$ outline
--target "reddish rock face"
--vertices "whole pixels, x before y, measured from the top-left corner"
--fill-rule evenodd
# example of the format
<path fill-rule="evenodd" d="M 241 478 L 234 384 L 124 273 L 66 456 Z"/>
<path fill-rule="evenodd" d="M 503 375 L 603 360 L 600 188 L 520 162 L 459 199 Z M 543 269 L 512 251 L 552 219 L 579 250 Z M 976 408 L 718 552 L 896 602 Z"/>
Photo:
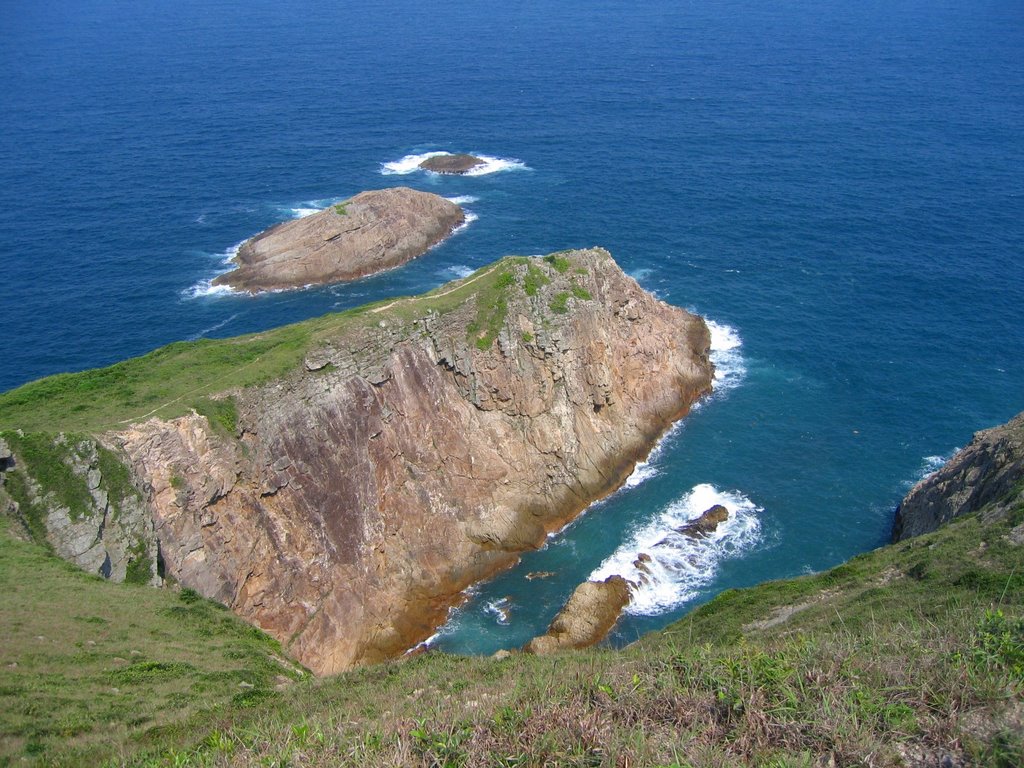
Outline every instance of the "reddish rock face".
<path fill-rule="evenodd" d="M 661 433 L 710 388 L 709 335 L 703 320 L 647 295 L 601 248 L 560 254 L 558 260 L 506 259 L 485 272 L 427 296 L 368 311 L 364 323 L 347 328 L 309 352 L 302 370 L 257 388 L 232 393 L 239 411 L 236 438 L 219 437 L 200 416 L 138 424 L 116 436 L 147 487 L 166 574 L 224 604 L 277 637 L 304 664 L 322 675 L 397 656 L 433 633 L 466 587 L 516 563 L 520 552 L 537 546 L 591 502 L 617 488 Z M 473 290 L 503 272 L 498 293 Z M 487 344 L 486 325 L 497 322 L 495 343 Z"/>
<path fill-rule="evenodd" d="M 279 224 L 244 242 L 235 258 L 236 269 L 217 277 L 212 283 L 252 293 L 353 280 L 401 265 L 419 256 L 451 234 L 465 219 L 462 208 L 440 196 L 401 187 L 360 193 L 344 203 L 327 208 L 313 215 Z"/>

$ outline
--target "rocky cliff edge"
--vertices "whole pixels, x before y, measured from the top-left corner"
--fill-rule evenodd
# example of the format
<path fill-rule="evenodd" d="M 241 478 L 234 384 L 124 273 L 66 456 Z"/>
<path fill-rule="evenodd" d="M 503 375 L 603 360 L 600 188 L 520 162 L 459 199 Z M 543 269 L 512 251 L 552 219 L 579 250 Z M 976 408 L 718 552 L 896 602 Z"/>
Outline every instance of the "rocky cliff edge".
<path fill-rule="evenodd" d="M 216 599 L 282 641 L 298 660 L 321 675 L 393 657 L 430 636 L 468 586 L 514 564 L 522 551 L 536 547 L 593 501 L 617 488 L 670 424 L 710 388 L 709 335 L 703 320 L 647 295 L 601 248 L 555 254 L 544 259 L 508 258 L 424 296 L 389 302 L 321 321 L 299 367 L 266 382 L 213 395 L 230 418 L 212 419 L 194 412 L 172 419 L 153 418 L 102 434 L 99 440 L 124 459 L 150 513 L 132 535 L 144 538 L 150 527 L 157 574 Z"/>
<path fill-rule="evenodd" d="M 894 542 L 933 531 L 956 517 L 978 511 L 995 501 L 996 505 L 985 513 L 996 516 L 1002 508 L 1009 509 L 1024 493 L 1024 412 L 1007 423 L 975 434 L 971 443 L 937 471 L 917 483 L 897 508 L 892 537 Z"/>

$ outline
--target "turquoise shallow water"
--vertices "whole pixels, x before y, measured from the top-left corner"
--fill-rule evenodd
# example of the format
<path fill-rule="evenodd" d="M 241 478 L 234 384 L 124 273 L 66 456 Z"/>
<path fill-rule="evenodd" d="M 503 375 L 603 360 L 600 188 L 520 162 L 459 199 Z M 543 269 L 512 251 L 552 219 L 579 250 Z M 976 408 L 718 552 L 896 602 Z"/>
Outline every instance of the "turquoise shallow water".
<path fill-rule="evenodd" d="M 222 2 L 124 3 L 102 0 L 37 4 L 12 0 L 0 6 L 0 248 L 4 266 L 0 284 L 0 389 L 55 372 L 103 365 L 174 340 L 239 334 L 398 294 L 420 292 L 502 255 L 601 244 L 648 289 L 717 322 L 721 362 L 731 377 L 671 435 L 634 484 L 601 503 L 516 569 L 479 588 L 435 642 L 446 649 L 479 653 L 517 644 L 542 630 L 578 580 L 630 566 L 634 552 L 655 548 L 681 520 L 710 499 L 731 503 L 735 519 L 722 539 L 696 551 L 671 540 L 661 549 L 659 581 L 644 594 L 644 611 L 619 623 L 615 643 L 671 621 L 721 589 L 827 567 L 887 540 L 893 506 L 916 477 L 978 430 L 1024 410 L 1024 10 L 1019 2 L 751 2 L 472 2 L 438 10 L 411 3 Z M 349 285 L 250 298 L 205 292 L 232 246 L 268 225 L 359 191 L 398 183 L 462 198 L 478 219 L 450 241 L 403 269 Z M 430 150 L 467 151 L 520 161 L 505 170 L 470 178 L 383 174 L 386 164 Z"/>

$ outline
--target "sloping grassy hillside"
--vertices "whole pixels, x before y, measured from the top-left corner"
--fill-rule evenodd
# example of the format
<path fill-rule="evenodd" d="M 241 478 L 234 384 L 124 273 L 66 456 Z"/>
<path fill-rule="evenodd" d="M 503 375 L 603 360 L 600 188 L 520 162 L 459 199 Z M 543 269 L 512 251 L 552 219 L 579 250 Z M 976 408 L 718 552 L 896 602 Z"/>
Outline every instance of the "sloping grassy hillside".
<path fill-rule="evenodd" d="M 280 697 L 279 689 L 308 674 L 283 657 L 277 642 L 189 590 L 179 592 L 106 582 L 46 553 L 41 547 L 12 539 L 2 518 L 0 520 L 0 765 L 21 763 L 95 765 L 124 758 L 139 751 L 190 742 L 197 730 L 207 728 L 211 714 L 243 713 Z"/>
<path fill-rule="evenodd" d="M 1020 503 L 1007 520 L 987 525 L 974 515 L 932 534 L 863 555 L 827 573 L 725 593 L 667 630 L 621 652 L 600 650 L 551 658 L 516 655 L 504 660 L 429 654 L 328 679 L 298 681 L 274 659 L 274 645 L 215 607 L 155 590 L 108 584 L 85 576 L 29 546 L 3 539 L 0 608 L 6 633 L 0 672 L 0 746 L 5 762 L 80 765 L 109 765 L 438 766 L 972 765 L 1017 767 L 1024 761 L 1024 550 L 1009 534 L 1024 518 Z"/>

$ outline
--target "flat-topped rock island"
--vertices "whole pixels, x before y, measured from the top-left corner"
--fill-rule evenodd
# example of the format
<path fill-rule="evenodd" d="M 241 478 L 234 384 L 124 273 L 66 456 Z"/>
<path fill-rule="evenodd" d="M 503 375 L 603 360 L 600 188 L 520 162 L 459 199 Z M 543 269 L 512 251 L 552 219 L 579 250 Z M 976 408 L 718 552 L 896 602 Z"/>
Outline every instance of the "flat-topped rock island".
<path fill-rule="evenodd" d="M 440 196 L 403 187 L 362 192 L 343 202 L 306 217 L 281 223 L 244 242 L 233 260 L 237 267 L 213 280 L 213 285 L 250 293 L 350 281 L 403 265 L 445 239 L 465 221 L 465 214 L 459 206 Z"/>

